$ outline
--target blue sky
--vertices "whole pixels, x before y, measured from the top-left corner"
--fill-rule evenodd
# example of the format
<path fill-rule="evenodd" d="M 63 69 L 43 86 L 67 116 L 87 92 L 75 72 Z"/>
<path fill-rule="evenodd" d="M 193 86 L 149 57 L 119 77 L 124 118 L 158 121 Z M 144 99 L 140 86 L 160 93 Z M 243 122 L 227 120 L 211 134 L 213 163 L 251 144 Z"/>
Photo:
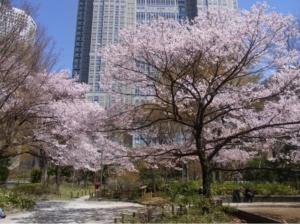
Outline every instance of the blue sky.
<path fill-rule="evenodd" d="M 48 35 L 55 41 L 55 45 L 56 51 L 59 55 L 59 59 L 56 68 L 57 70 L 61 69 L 65 69 L 72 70 L 72 62 L 74 43 L 76 20 L 77 6 L 78 0 L 27 0 L 31 4 L 38 10 L 35 20 L 36 22 L 46 28 Z M 290 13 L 296 16 L 300 17 L 300 0 L 268 0 L 269 5 L 275 10 L 285 14 Z M 248 9 L 257 1 L 255 0 L 238 0 L 240 9 Z M 14 4 L 19 5 L 26 0 L 13 0 Z"/>

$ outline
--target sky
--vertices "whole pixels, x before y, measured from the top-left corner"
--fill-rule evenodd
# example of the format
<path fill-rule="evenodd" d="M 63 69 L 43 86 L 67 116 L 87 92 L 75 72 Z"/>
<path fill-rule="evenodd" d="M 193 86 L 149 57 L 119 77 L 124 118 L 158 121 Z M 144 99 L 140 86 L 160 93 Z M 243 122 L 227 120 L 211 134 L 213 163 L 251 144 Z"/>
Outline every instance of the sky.
<path fill-rule="evenodd" d="M 76 19 L 77 9 L 78 0 L 12 0 L 14 5 L 19 6 L 25 1 L 33 5 L 37 12 L 34 18 L 38 25 L 44 27 L 49 37 L 54 41 L 55 45 L 55 49 L 59 56 L 57 64 L 55 67 L 55 70 L 66 69 L 70 71 L 72 70 L 72 65 L 74 45 L 76 23 Z M 267 0 L 268 4 L 275 10 L 281 13 L 288 14 L 292 14 L 300 18 L 300 0 Z M 256 0 L 238 0 L 238 4 L 240 9 L 248 9 L 258 1 Z"/>

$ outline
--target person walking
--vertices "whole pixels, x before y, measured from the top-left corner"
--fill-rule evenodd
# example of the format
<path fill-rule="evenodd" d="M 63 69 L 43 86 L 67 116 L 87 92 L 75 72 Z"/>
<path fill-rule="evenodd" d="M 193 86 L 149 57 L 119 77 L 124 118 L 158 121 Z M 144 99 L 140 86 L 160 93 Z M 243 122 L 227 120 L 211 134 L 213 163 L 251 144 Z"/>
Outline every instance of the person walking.
<path fill-rule="evenodd" d="M 1 207 L 0 209 L 0 219 L 4 219 L 6 216 L 4 211 Z"/>
<path fill-rule="evenodd" d="M 255 193 L 248 188 L 246 188 L 244 192 L 244 202 L 253 202 L 254 194 Z"/>

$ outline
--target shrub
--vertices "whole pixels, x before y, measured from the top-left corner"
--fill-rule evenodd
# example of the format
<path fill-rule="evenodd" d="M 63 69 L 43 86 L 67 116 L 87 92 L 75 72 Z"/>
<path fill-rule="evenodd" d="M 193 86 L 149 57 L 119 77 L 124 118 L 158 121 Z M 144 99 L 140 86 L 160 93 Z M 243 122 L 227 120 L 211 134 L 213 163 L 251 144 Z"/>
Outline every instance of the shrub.
<path fill-rule="evenodd" d="M 39 169 L 33 169 L 31 172 L 31 183 L 40 183 L 41 181 L 42 175 L 42 171 Z"/>
<path fill-rule="evenodd" d="M 176 181 L 171 181 L 165 185 L 164 189 L 163 189 L 166 194 L 171 198 L 171 201 L 175 202 L 177 199 L 178 201 L 177 197 L 188 196 L 193 196 L 196 194 L 198 194 L 199 188 L 199 183 L 196 181 L 188 181 L 184 182 Z M 181 200 L 180 198 L 179 200 Z M 180 196 L 181 195 L 183 196 Z"/>
<path fill-rule="evenodd" d="M 248 187 L 256 192 L 256 194 L 267 195 L 293 195 L 298 193 L 296 189 L 287 184 L 273 183 L 249 183 L 244 185 L 247 187 Z"/>
<path fill-rule="evenodd" d="M 25 209 L 30 209 L 34 207 L 35 205 L 35 201 L 31 198 L 25 195 L 11 191 L 4 190 L 0 190 L 0 207 L 6 209 L 14 208 Z"/>
<path fill-rule="evenodd" d="M 140 180 L 142 181 L 144 185 L 147 185 L 147 189 L 152 192 L 155 192 L 161 190 L 162 186 L 163 186 L 164 182 L 161 176 L 162 176 L 161 172 L 159 169 L 155 169 L 141 168 L 139 174 Z"/>
<path fill-rule="evenodd" d="M 213 195 L 231 195 L 233 191 L 234 190 L 238 188 L 246 188 L 246 187 L 256 192 L 255 193 L 255 194 L 264 195 L 291 195 L 296 194 L 298 193 L 296 189 L 291 186 L 287 184 L 273 183 L 263 183 L 247 182 L 243 183 L 229 182 L 224 182 L 220 183 L 213 183 L 212 186 L 212 191 Z"/>
<path fill-rule="evenodd" d="M 112 178 L 108 179 L 107 181 L 106 190 L 102 189 L 102 193 L 103 193 L 107 194 L 104 196 L 113 196 L 114 198 L 118 198 L 134 200 L 138 198 L 141 194 L 140 189 L 140 183 L 138 174 L 131 172 L 125 172 L 121 175 L 116 177 L 112 179 Z"/>
<path fill-rule="evenodd" d="M 290 169 L 298 168 L 297 167 L 297 166 L 287 159 L 281 159 L 273 161 L 270 161 L 266 158 L 261 158 L 257 159 L 258 158 L 251 160 L 248 162 L 248 166 L 251 167 L 268 167 L 272 169 L 266 169 L 248 170 L 243 172 L 243 179 L 247 181 L 264 182 L 271 182 L 275 181 L 280 183 L 293 182 L 296 184 L 297 180 L 297 176 L 296 173 L 290 171 Z M 288 153 L 292 151 L 291 150 L 287 148 L 286 151 L 281 152 L 286 155 L 288 159 L 289 158 Z M 281 167 L 285 167 L 285 169 L 276 169 L 279 168 L 283 168 Z M 289 146 L 284 146 L 287 147 L 291 147 Z"/>

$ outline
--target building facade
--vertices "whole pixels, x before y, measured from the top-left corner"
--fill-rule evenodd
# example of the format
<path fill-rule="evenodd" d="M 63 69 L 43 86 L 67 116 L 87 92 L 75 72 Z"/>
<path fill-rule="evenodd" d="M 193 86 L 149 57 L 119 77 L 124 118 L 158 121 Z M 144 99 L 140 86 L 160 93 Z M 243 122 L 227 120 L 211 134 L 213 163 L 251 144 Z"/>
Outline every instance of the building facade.
<path fill-rule="evenodd" d="M 177 20 L 192 19 L 201 11 L 213 8 L 219 8 L 223 7 L 231 9 L 238 9 L 237 0 L 78 0 L 78 6 L 76 32 L 75 41 L 73 63 L 73 76 L 78 75 L 80 81 L 90 84 L 90 90 L 88 97 L 90 100 L 98 102 L 102 105 L 107 105 L 107 101 L 102 93 L 100 83 L 101 77 L 101 73 L 104 64 L 97 52 L 99 48 L 118 41 L 118 36 L 121 29 L 141 23 L 149 22 L 153 19 L 160 17 Z"/>
<path fill-rule="evenodd" d="M 0 2 L 0 36 L 13 35 L 19 35 L 21 39 L 23 39 L 29 42 L 34 40 L 36 32 L 37 27 L 35 22 L 32 17 L 22 10 L 14 7 L 12 7 L 7 3 L 5 1 L 1 1 L 3 2 Z"/>
<path fill-rule="evenodd" d="M 93 10 L 93 0 L 79 0 L 78 5 L 77 22 L 76 26 L 75 43 L 74 49 L 73 66 L 73 74 L 79 76 L 79 80 L 86 83 L 88 82 L 89 68 L 89 58 L 91 39 L 91 33 Z"/>
<path fill-rule="evenodd" d="M 238 8 L 238 5 L 237 0 L 197 0 L 197 9 L 198 13 L 200 11 L 212 9 L 218 8 L 222 8 L 233 9 L 233 10 Z"/>
<path fill-rule="evenodd" d="M 187 9 L 186 5 L 189 0 L 79 0 L 78 6 L 76 32 L 73 63 L 73 76 L 78 75 L 80 81 L 84 82 L 89 84 L 90 88 L 87 98 L 91 101 L 97 102 L 104 107 L 109 106 L 113 100 L 113 96 L 109 96 L 103 92 L 100 85 L 103 68 L 105 63 L 101 59 L 101 57 L 98 52 L 100 48 L 118 41 L 119 33 L 121 29 L 141 23 L 146 23 L 156 18 L 161 17 L 172 19 L 184 19 L 187 15 Z M 196 8 L 196 3 L 193 7 Z"/>
<path fill-rule="evenodd" d="M 95 102 L 99 102 L 101 106 L 108 107 L 113 100 L 113 96 L 109 96 L 102 91 L 100 83 L 101 81 L 101 75 L 103 72 L 105 62 L 101 58 L 99 54 L 99 49 L 108 45 L 114 43 L 118 41 L 120 30 L 126 27 L 133 26 L 136 24 L 135 9 L 136 7 L 135 0 L 94 0 L 93 14 L 91 36 L 91 40 L 89 56 L 89 62 L 88 83 L 90 87 L 90 91 L 87 95 L 88 99 Z"/>

